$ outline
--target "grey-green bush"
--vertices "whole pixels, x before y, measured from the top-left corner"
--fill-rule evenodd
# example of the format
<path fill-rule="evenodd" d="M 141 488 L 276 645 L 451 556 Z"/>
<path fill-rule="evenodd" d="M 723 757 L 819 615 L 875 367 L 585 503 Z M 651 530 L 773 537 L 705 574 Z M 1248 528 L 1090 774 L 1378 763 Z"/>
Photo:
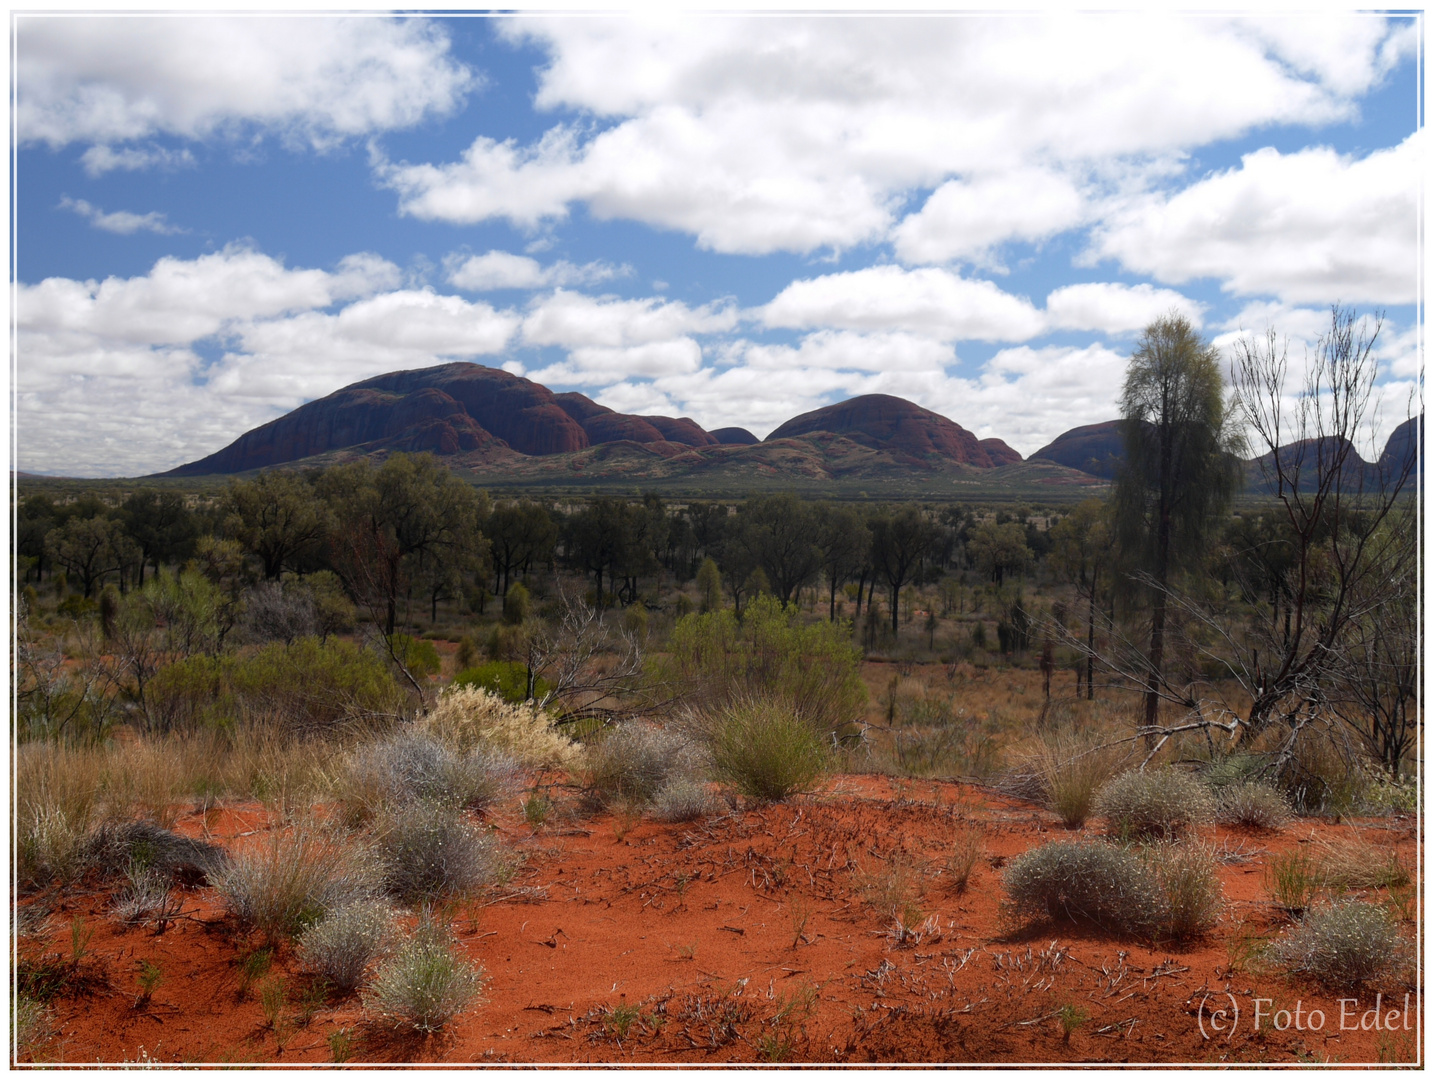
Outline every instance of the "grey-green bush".
<path fill-rule="evenodd" d="M 696 746 L 682 733 L 640 722 L 628 722 L 587 748 L 583 775 L 589 799 L 601 805 L 621 801 L 640 804 L 650 802 L 668 782 L 679 776 L 693 772 L 700 765 L 700 754 Z"/>
<path fill-rule="evenodd" d="M 257 929 L 273 940 L 294 936 L 322 918 L 329 911 L 376 895 L 380 884 L 372 854 L 362 843 L 313 823 L 300 823 L 287 833 L 275 833 L 269 838 L 233 853 L 228 864 L 211 878 L 230 912 L 243 924 Z"/>
<path fill-rule="evenodd" d="M 1165 921 L 1168 908 L 1156 877 L 1137 854 L 1106 842 L 1053 842 L 1035 848 L 1014 859 L 1003 874 L 1003 884 L 1017 916 L 1073 921 L 1090 921 L 1115 932 L 1145 935 L 1158 933 Z"/>
<path fill-rule="evenodd" d="M 1386 970 L 1394 959 L 1398 942 L 1395 924 L 1383 909 L 1364 902 L 1353 901 L 1317 907 L 1309 910 L 1299 925 L 1273 947 L 1271 954 L 1276 961 L 1292 972 L 1306 973 L 1333 987 L 1354 987 L 1377 976 Z"/>
<path fill-rule="evenodd" d="M 1206 824 L 1214 819 L 1215 805 L 1209 790 L 1198 778 L 1173 767 L 1148 771 L 1132 770 L 1117 776 L 1101 788 L 1096 800 L 1096 813 L 1106 819 L 1108 834 L 1125 838 L 1135 838 L 1153 836 L 1170 839 L 1187 831 L 1193 826 Z"/>
<path fill-rule="evenodd" d="M 369 965 L 386 950 L 393 936 L 393 911 L 386 903 L 379 901 L 360 901 L 334 910 L 303 933 L 299 942 L 299 959 L 307 970 L 328 980 L 336 989 L 346 992 L 354 989 L 360 984 Z"/>
<path fill-rule="evenodd" d="M 718 803 L 703 781 L 690 777 L 678 777 L 665 784 L 653 799 L 652 815 L 659 820 L 669 822 L 685 822 L 714 815 L 718 808 Z"/>
<path fill-rule="evenodd" d="M 1249 828 L 1275 831 L 1287 825 L 1292 817 L 1292 810 L 1286 797 L 1274 787 L 1257 781 L 1241 781 L 1225 785 L 1216 794 L 1216 819 L 1224 824 Z"/>
<path fill-rule="evenodd" d="M 1184 940 L 1200 936 L 1213 928 L 1218 921 L 1224 902 L 1216 859 L 1208 846 L 1191 842 L 1153 844 L 1144 850 L 1143 855 L 1164 895 L 1163 931 L 1175 939 Z"/>
<path fill-rule="evenodd" d="M 495 878 L 499 865 L 496 842 L 484 832 L 463 820 L 455 809 L 440 804 L 417 802 L 384 813 L 375 823 L 375 834 L 383 888 L 390 895 L 409 904 L 448 895 L 464 895 Z"/>
<path fill-rule="evenodd" d="M 712 757 L 716 776 L 749 799 L 778 802 L 796 792 L 810 788 L 828 769 L 831 757 L 828 738 L 785 703 L 776 699 L 737 699 L 723 708 L 713 734 Z"/>
<path fill-rule="evenodd" d="M 351 820 L 364 820 L 386 806 L 397 806 L 417 801 L 445 804 L 457 808 L 483 809 L 515 786 L 518 778 L 518 764 L 504 753 L 482 745 L 458 752 L 430 734 L 409 730 L 357 749 L 350 758 L 340 781 L 340 798 L 345 802 Z"/>
<path fill-rule="evenodd" d="M 484 982 L 484 970 L 463 959 L 451 931 L 425 916 L 413 933 L 378 970 L 373 981 L 362 993 L 366 1008 L 397 1024 L 425 1032 L 436 1031 L 465 1008 L 478 994 Z"/>
<path fill-rule="evenodd" d="M 174 879 L 190 885 L 207 883 L 209 876 L 223 869 L 229 858 L 222 847 L 186 837 L 148 822 L 138 821 L 122 823 L 106 822 L 90 833 L 85 846 L 87 859 L 104 874 L 129 873 L 132 865 L 151 870 L 167 879 Z"/>

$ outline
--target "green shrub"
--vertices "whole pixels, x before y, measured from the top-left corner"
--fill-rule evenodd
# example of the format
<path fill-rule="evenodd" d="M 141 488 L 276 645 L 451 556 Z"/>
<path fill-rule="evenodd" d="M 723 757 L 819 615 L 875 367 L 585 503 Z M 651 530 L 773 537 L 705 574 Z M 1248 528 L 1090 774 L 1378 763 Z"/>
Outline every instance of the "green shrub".
<path fill-rule="evenodd" d="M 301 962 L 307 970 L 327 980 L 337 989 L 345 992 L 355 989 L 362 981 L 367 967 L 386 950 L 393 935 L 394 912 L 387 904 L 377 901 L 359 901 L 333 910 L 303 933 L 300 939 L 298 953 Z"/>
<path fill-rule="evenodd" d="M 1217 862 L 1211 850 L 1203 844 L 1186 842 L 1153 844 L 1145 850 L 1144 856 L 1164 895 L 1165 900 L 1162 930 L 1180 941 L 1203 935 L 1217 924 L 1224 903 Z"/>
<path fill-rule="evenodd" d="M 347 641 L 303 638 L 290 645 L 275 642 L 247 655 L 193 656 L 162 668 L 149 684 L 148 693 L 153 718 L 163 727 L 229 724 L 245 713 L 278 715 L 297 728 L 329 728 L 351 720 L 398 713 L 406 696 L 382 658 Z"/>
<path fill-rule="evenodd" d="M 712 755 L 716 776 L 749 799 L 775 802 L 812 786 L 827 771 L 831 757 L 828 741 L 819 730 L 784 701 L 758 698 L 735 700 L 722 710 L 712 736 Z"/>
<path fill-rule="evenodd" d="M 861 718 L 868 695 L 860 674 L 861 652 L 851 643 L 849 626 L 824 621 L 802 626 L 796 605 L 784 605 L 772 596 L 757 596 L 747 605 L 740 623 L 731 611 L 722 610 L 684 616 L 672 631 L 667 678 L 710 706 L 719 706 L 743 695 L 784 699 L 813 726 L 829 732 Z"/>
<path fill-rule="evenodd" d="M 621 802 L 639 804 L 650 802 L 669 781 L 698 767 L 700 754 L 689 739 L 675 731 L 640 722 L 629 722 L 609 731 L 602 739 L 588 746 L 584 754 L 583 779 L 589 798 L 599 805 Z"/>
<path fill-rule="evenodd" d="M 1256 781 L 1240 781 L 1227 784 L 1216 792 L 1216 819 L 1223 824 L 1273 831 L 1278 830 L 1289 823 L 1293 814 L 1289 804 L 1282 793 L 1269 785 Z"/>
<path fill-rule="evenodd" d="M 285 833 L 276 832 L 268 838 L 232 853 L 228 865 L 214 875 L 216 886 L 227 907 L 243 925 L 253 927 L 275 941 L 297 935 L 335 908 L 370 898 L 377 893 L 379 884 L 374 861 L 367 850 L 328 829 L 303 821 Z"/>
<path fill-rule="evenodd" d="M 1111 931 L 1140 935 L 1156 935 L 1167 919 L 1166 902 L 1158 880 L 1136 853 L 1105 842 L 1052 842 L 1028 851 L 1011 862 L 1003 876 L 1003 884 L 1016 914 L 1030 918 L 1093 922 Z"/>
<path fill-rule="evenodd" d="M 493 660 L 461 671 L 453 681 L 452 686 L 481 688 L 497 695 L 507 702 L 518 703 L 528 699 L 527 684 L 527 666 L 517 661 Z M 550 692 L 551 686 L 546 680 L 539 678 L 534 682 L 533 697 L 540 700 Z"/>
<path fill-rule="evenodd" d="M 438 674 L 441 669 L 441 660 L 433 641 L 395 632 L 391 642 L 393 654 L 416 679 Z"/>
<path fill-rule="evenodd" d="M 1127 838 L 1153 836 L 1171 839 L 1194 826 L 1209 823 L 1214 817 L 1214 801 L 1205 785 L 1196 777 L 1173 767 L 1148 771 L 1130 770 L 1116 777 L 1101 788 L 1096 800 L 1096 812 L 1106 818 L 1109 834 Z"/>
<path fill-rule="evenodd" d="M 425 916 L 412 935 L 379 970 L 362 997 L 366 1007 L 397 1024 L 425 1032 L 436 1031 L 465 1008 L 478 994 L 484 982 L 484 970 L 460 957 L 458 944 L 451 932 Z"/>
<path fill-rule="evenodd" d="M 1293 972 L 1306 973 L 1333 987 L 1355 987 L 1385 972 L 1394 959 L 1398 942 L 1396 927 L 1385 911 L 1374 905 L 1357 901 L 1318 907 L 1311 910 L 1299 925 L 1273 946 L 1271 953 L 1276 962 Z"/>
<path fill-rule="evenodd" d="M 502 618 L 504 623 L 511 626 L 521 625 L 529 616 L 531 608 L 531 597 L 529 591 L 522 583 L 513 583 L 502 600 Z"/>

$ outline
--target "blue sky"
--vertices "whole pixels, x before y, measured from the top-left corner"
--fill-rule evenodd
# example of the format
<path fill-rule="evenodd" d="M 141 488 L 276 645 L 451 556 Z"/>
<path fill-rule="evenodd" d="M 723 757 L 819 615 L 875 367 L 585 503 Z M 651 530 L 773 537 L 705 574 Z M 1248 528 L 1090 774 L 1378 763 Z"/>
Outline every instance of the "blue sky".
<path fill-rule="evenodd" d="M 1301 357 L 1337 302 L 1387 313 L 1380 346 L 1384 423 L 1364 451 L 1400 420 L 1421 372 L 1417 318 L 1420 23 L 1408 17 L 1052 16 L 541 18 L 16 16 L 16 468 L 70 476 L 142 475 L 205 456 L 254 426 L 363 377 L 460 359 L 489 364 L 630 412 L 690 416 L 709 429 L 740 424 L 762 436 L 792 415 L 864 392 L 896 393 L 1029 454 L 1069 427 L 1112 418 L 1126 361 L 1142 326 L 1175 308 L 1219 345 L 1273 326 Z"/>

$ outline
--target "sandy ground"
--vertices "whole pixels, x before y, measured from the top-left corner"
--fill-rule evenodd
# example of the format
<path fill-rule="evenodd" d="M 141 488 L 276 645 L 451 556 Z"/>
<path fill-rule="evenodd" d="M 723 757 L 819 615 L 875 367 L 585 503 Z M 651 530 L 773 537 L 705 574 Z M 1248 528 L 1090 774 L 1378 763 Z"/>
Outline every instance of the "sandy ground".
<path fill-rule="evenodd" d="M 505 886 L 456 909 L 454 926 L 469 957 L 487 971 L 482 1000 L 434 1036 L 407 1035 L 370 1019 L 356 997 L 327 1000 L 304 1018 L 299 1002 L 309 981 L 285 946 L 273 961 L 291 996 L 277 1037 L 240 973 L 240 958 L 257 945 L 238 930 L 209 887 L 184 890 L 184 915 L 162 929 L 126 927 L 110 913 L 115 885 L 96 882 L 21 898 L 48 911 L 39 933 L 19 939 L 20 963 L 69 962 L 72 919 L 95 929 L 87 954 L 53 1003 L 55 1033 L 34 1055 L 44 1062 L 328 1063 L 333 1032 L 346 1031 L 353 1062 L 542 1063 L 1194 1062 L 1343 1063 L 1420 1060 L 1418 979 L 1407 974 L 1364 989 L 1341 1009 L 1340 993 L 1272 971 L 1252 972 L 1237 964 L 1243 940 L 1288 926 L 1261 888 L 1263 865 L 1274 851 L 1359 834 L 1416 867 L 1418 837 L 1412 817 L 1335 824 L 1303 818 L 1277 834 L 1208 830 L 1205 837 L 1227 854 L 1221 871 L 1227 906 L 1216 932 L 1198 943 L 1154 946 L 1087 926 L 1020 924 L 1003 911 L 1000 867 L 1040 842 L 1073 836 L 1044 810 L 962 784 L 842 775 L 814 795 L 689 825 L 559 813 L 535 830 L 524 822 L 515 800 L 488 819 L 522 866 Z M 270 816 L 260 804 L 231 804 L 222 810 L 181 815 L 176 829 L 228 845 L 271 828 Z M 946 865 L 955 832 L 979 827 L 985 848 L 967 890 L 953 888 Z M 925 927 L 902 941 L 875 900 L 904 886 Z M 146 1002 L 136 976 L 142 961 L 158 966 L 164 977 Z M 1360 1029 L 1378 993 L 1380 1030 Z"/>

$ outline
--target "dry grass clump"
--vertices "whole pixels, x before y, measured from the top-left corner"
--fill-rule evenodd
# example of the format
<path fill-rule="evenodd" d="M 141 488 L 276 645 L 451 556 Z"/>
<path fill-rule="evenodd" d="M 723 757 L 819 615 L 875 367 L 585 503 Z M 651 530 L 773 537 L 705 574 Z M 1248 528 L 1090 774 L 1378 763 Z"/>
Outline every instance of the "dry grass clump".
<path fill-rule="evenodd" d="M 1065 826 L 1079 828 L 1093 814 L 1097 792 L 1120 771 L 1130 753 L 1118 747 L 1101 747 L 1098 734 L 1081 732 L 1067 726 L 1062 726 L 1042 735 L 1040 744 L 1027 765 L 1035 776 L 1042 803 L 1060 816 Z"/>
<path fill-rule="evenodd" d="M 370 900 L 345 905 L 332 911 L 304 932 L 299 941 L 298 953 L 300 961 L 307 970 L 325 979 L 341 992 L 351 991 L 359 986 L 369 965 L 389 948 L 394 932 L 394 913 L 386 902 Z"/>
<path fill-rule="evenodd" d="M 1017 916 L 1075 921 L 1089 921 L 1116 932 L 1143 935 L 1155 935 L 1166 921 L 1166 902 L 1159 881 L 1137 854 L 1106 842 L 1052 842 L 1030 850 L 1009 863 L 1002 882 Z"/>
<path fill-rule="evenodd" d="M 396 1024 L 427 1033 L 438 1030 L 466 1007 L 478 994 L 485 980 L 483 969 L 468 962 L 460 955 L 458 943 L 450 930 L 425 915 L 411 935 L 378 970 L 373 981 L 362 994 L 366 1008 Z"/>
<path fill-rule="evenodd" d="M 1356 901 L 1315 907 L 1285 938 L 1274 945 L 1271 951 L 1272 958 L 1292 972 L 1306 973 L 1333 987 L 1354 987 L 1379 975 L 1393 963 L 1399 938 L 1394 923 L 1383 909 L 1371 904 Z"/>
<path fill-rule="evenodd" d="M 99 751 L 56 742 L 33 742 L 18 745 L 14 756 L 16 872 L 20 884 L 44 885 L 54 881 L 68 881 L 82 873 L 86 865 L 85 839 L 98 812 L 98 799 L 103 777 L 103 757 Z"/>
<path fill-rule="evenodd" d="M 13 999 L 11 1031 L 17 1057 L 26 1053 L 32 1053 L 51 1038 L 54 1034 L 54 1020 L 52 1012 L 43 1002 L 24 995 L 18 995 Z"/>
<path fill-rule="evenodd" d="M 1209 823 L 1215 816 L 1214 800 L 1205 785 L 1197 778 L 1180 770 L 1168 767 L 1149 771 L 1133 770 L 1120 774 L 1101 788 L 1096 798 L 1095 811 L 1106 819 L 1108 834 L 1125 838 L 1154 836 L 1170 840 L 1195 826 Z"/>
<path fill-rule="evenodd" d="M 126 923 L 137 924 L 153 921 L 162 922 L 176 913 L 179 908 L 172 893 L 173 877 L 151 867 L 135 862 L 128 871 L 126 884 L 117 893 L 112 908 L 117 918 Z"/>
<path fill-rule="evenodd" d="M 1163 930 L 1173 938 L 1184 940 L 1200 936 L 1215 927 L 1224 905 L 1223 891 L 1218 874 L 1218 865 L 1214 853 L 1208 846 L 1196 842 L 1150 844 L 1143 854 L 1165 897 Z"/>
<path fill-rule="evenodd" d="M 388 894 L 404 902 L 415 903 L 448 895 L 464 895 L 493 880 L 501 869 L 496 843 L 488 834 L 465 821 L 453 807 L 433 803 L 415 802 L 385 812 L 375 823 L 376 853 L 381 866 L 381 885 Z"/>
<path fill-rule="evenodd" d="M 1293 815 L 1289 802 L 1281 792 L 1267 784 L 1256 781 L 1231 782 L 1219 789 L 1216 796 L 1216 820 L 1224 824 L 1268 831 L 1277 831 L 1289 823 Z"/>
<path fill-rule="evenodd" d="M 1408 885 L 1411 879 L 1408 870 L 1393 850 L 1383 849 L 1361 837 L 1319 842 L 1317 855 L 1320 880 L 1325 886 L 1336 889 L 1396 888 Z"/>
<path fill-rule="evenodd" d="M 582 773 L 588 798 L 598 805 L 608 805 L 620 802 L 635 805 L 649 803 L 671 782 L 695 772 L 700 763 L 700 751 L 688 738 L 677 731 L 639 722 L 629 722 L 611 731 L 602 739 L 586 748 Z"/>
<path fill-rule="evenodd" d="M 483 744 L 505 753 L 529 768 L 570 768 L 577 764 L 580 748 L 554 728 L 549 717 L 530 702 L 508 703 L 499 696 L 479 687 L 462 686 L 448 688 L 439 697 L 434 709 L 420 721 L 422 728 L 460 750 Z"/>
<path fill-rule="evenodd" d="M 1302 914 L 1320 888 L 1322 875 L 1316 860 L 1308 851 L 1296 849 L 1273 854 L 1265 864 L 1264 877 L 1264 887 L 1276 905 L 1294 917 Z"/>
<path fill-rule="evenodd" d="M 407 730 L 359 748 L 349 758 L 336 786 L 351 823 L 368 819 L 387 807 L 395 807 L 418 801 L 441 804 L 459 809 L 486 807 L 517 784 L 518 764 L 504 752 L 483 744 L 458 751 L 426 732 Z"/>
<path fill-rule="evenodd" d="M 951 852 L 946 862 L 946 867 L 952 887 L 959 893 L 965 892 L 975 868 L 984 849 L 984 835 L 981 829 L 966 824 L 954 833 Z"/>
<path fill-rule="evenodd" d="M 655 795 L 651 810 L 652 816 L 662 821 L 677 823 L 691 821 L 716 815 L 721 810 L 719 801 L 701 780 L 687 776 L 679 776 L 668 781 Z"/>
<path fill-rule="evenodd" d="M 293 937 L 323 917 L 329 911 L 376 895 L 380 885 L 371 852 L 342 834 L 308 821 L 300 821 L 291 828 L 231 853 L 230 863 L 214 876 L 214 883 L 228 908 L 242 924 L 255 928 L 272 940 Z"/>
<path fill-rule="evenodd" d="M 829 740 L 790 706 L 774 698 L 737 699 L 723 707 L 712 734 L 712 753 L 715 775 L 748 799 L 764 802 L 779 801 L 799 791 L 811 788 L 828 770 L 832 756 Z"/>

